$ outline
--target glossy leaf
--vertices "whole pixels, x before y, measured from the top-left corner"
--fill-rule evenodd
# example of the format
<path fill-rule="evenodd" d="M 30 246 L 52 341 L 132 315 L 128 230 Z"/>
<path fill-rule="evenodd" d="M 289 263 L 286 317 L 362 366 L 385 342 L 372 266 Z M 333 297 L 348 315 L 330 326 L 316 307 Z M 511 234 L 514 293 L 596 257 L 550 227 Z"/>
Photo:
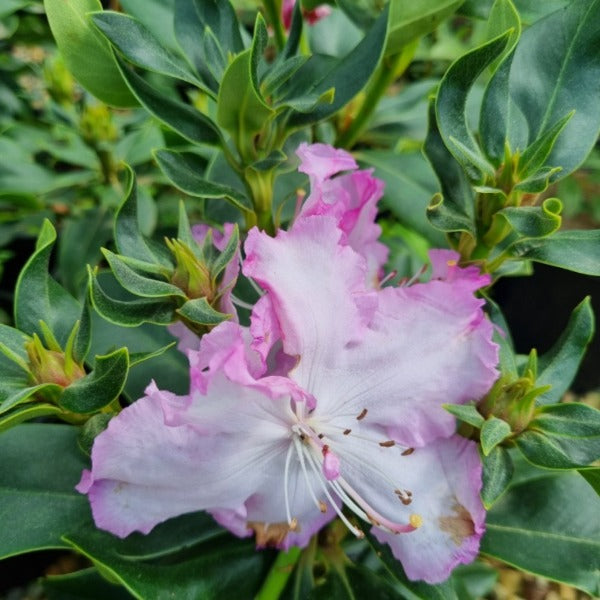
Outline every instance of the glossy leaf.
<path fill-rule="evenodd" d="M 594 467 L 596 468 L 584 469 L 579 471 L 584 478 L 596 492 L 600 497 L 600 467 Z"/>
<path fill-rule="evenodd" d="M 528 259 L 588 275 L 600 276 L 600 230 L 567 230 L 558 232 L 547 238 L 522 240 L 513 244 L 510 249 L 510 253 L 521 259 Z"/>
<path fill-rule="evenodd" d="M 510 426 L 507 422 L 493 416 L 491 416 L 482 424 L 481 429 L 480 438 L 481 446 L 484 456 L 488 456 L 493 449 L 500 443 L 512 434 Z"/>
<path fill-rule="evenodd" d="M 90 510 L 87 499 L 74 489 L 86 464 L 77 447 L 77 429 L 71 426 L 48 424 L 28 424 L 19 426 L 0 435 L 0 450 L 3 466 L 0 470 L 0 516 L 5 525 L 0 541 L 0 556 L 5 557 L 41 549 L 69 547 L 60 539 L 66 532 L 75 530 L 80 523 L 89 519 Z"/>
<path fill-rule="evenodd" d="M 60 575 L 52 575 L 44 579 L 42 584 L 47 600 L 105 600 L 109 598 L 113 600 L 131 600 L 131 595 L 122 587 L 107 580 L 94 568 L 89 568 L 71 573 Z"/>
<path fill-rule="evenodd" d="M 436 29 L 438 25 L 458 9 L 464 0 L 423 0 L 419 2 L 408 0 L 390 0 L 390 11 L 387 42 L 386 47 L 386 54 L 393 54 L 399 52 L 410 42 Z"/>
<path fill-rule="evenodd" d="M 443 408 L 461 421 L 479 429 L 483 426 L 485 420 L 484 418 L 474 405 L 464 405 L 444 404 Z"/>
<path fill-rule="evenodd" d="M 513 476 L 514 468 L 511 457 L 507 449 L 496 445 L 487 456 L 483 456 L 482 460 L 483 464 L 483 487 L 481 493 L 482 500 L 485 507 L 489 510 L 492 506 L 503 494 L 507 490 Z"/>
<path fill-rule="evenodd" d="M 466 215 L 454 204 L 447 202 L 441 194 L 435 194 L 427 208 L 427 216 L 431 224 L 438 229 L 445 232 L 465 232 L 470 234 L 475 238 L 475 229 L 472 220 Z"/>
<path fill-rule="evenodd" d="M 156 89 L 124 63 L 123 59 L 117 58 L 117 63 L 123 77 L 138 100 L 151 114 L 185 138 L 195 143 L 209 145 L 222 145 L 221 133 L 215 123 L 208 117 L 192 106 L 176 100 L 164 92 Z"/>
<path fill-rule="evenodd" d="M 546 406 L 539 411 L 529 425 L 527 430 L 516 438 L 517 447 L 530 462 L 540 467 L 569 469 L 586 466 L 600 458 L 600 411 L 581 403 L 566 403 Z"/>
<path fill-rule="evenodd" d="M 483 173 L 488 172 L 494 173 L 494 168 L 487 160 L 481 151 L 467 125 L 465 110 L 468 94 L 479 75 L 495 60 L 501 55 L 508 43 L 510 32 L 506 33 L 464 54 L 451 65 L 440 83 L 435 106 L 436 119 L 440 134 L 446 146 L 474 181 L 479 181 Z"/>
<path fill-rule="evenodd" d="M 56 238 L 56 232 L 53 226 L 49 221 L 45 220 L 38 238 L 35 251 L 21 271 L 15 289 L 15 321 L 17 328 L 26 333 L 31 334 L 35 332 L 41 333 L 39 323 L 41 319 L 47 324 L 58 341 L 62 346 L 66 341 L 74 323 L 81 311 L 79 303 L 58 284 L 48 273 L 50 258 Z"/>
<path fill-rule="evenodd" d="M 311 124 L 329 117 L 349 102 L 356 94 L 362 90 L 379 63 L 383 54 L 388 16 L 388 11 L 386 7 L 362 40 L 350 53 L 341 59 L 323 60 L 321 56 L 312 56 L 296 73 L 294 79 L 294 85 L 306 95 L 321 97 L 334 87 L 335 93 L 334 100 L 330 103 L 317 105 L 314 109 L 307 113 L 300 113 L 292 115 L 290 123 L 299 126 Z"/>
<path fill-rule="evenodd" d="M 144 25 L 131 16 L 111 11 L 103 11 L 91 15 L 92 21 L 109 41 L 114 45 L 123 56 L 137 66 L 159 73 L 186 81 L 204 89 L 203 83 L 193 74 L 185 61 L 162 46 Z"/>
<path fill-rule="evenodd" d="M 594 596 L 600 594 L 600 521 L 597 517 L 600 512 L 600 498 L 577 473 L 546 477 L 516 485 L 496 504 L 488 514 L 485 535 L 482 542 L 482 553 L 527 571 L 575 586 Z"/>
<path fill-rule="evenodd" d="M 576 0 L 546 17 L 538 21 L 524 32 L 517 47 L 511 64 L 506 64 L 499 68 L 488 87 L 482 107 L 480 128 L 484 144 L 489 153 L 498 155 L 503 151 L 505 138 L 513 152 L 524 150 L 558 125 L 573 111 L 575 112 L 558 137 L 545 161 L 545 165 L 562 168 L 553 174 L 552 181 L 567 175 L 581 164 L 595 144 L 600 128 L 600 105 L 595 100 L 600 93 L 600 58 L 595 50 L 600 43 L 600 31 L 596 25 L 600 20 L 600 0 Z"/>
<path fill-rule="evenodd" d="M 538 366 L 538 376 L 536 382 L 537 386 L 552 385 L 551 389 L 542 395 L 537 402 L 541 404 L 549 404 L 558 402 L 569 388 L 578 370 L 587 348 L 592 339 L 594 332 L 594 313 L 588 296 L 573 311 L 562 335 L 552 348 L 539 359 Z"/>
<path fill-rule="evenodd" d="M 99 0 L 44 0 L 44 7 L 53 35 L 69 69 L 81 84 L 95 96 L 107 104 L 123 107 L 135 106 L 137 102 L 120 75 L 110 45 L 93 26 L 87 16 L 89 12 L 102 10 L 102 6 Z"/>
<path fill-rule="evenodd" d="M 495 214 L 494 219 L 502 219 L 506 222 L 521 236 L 529 238 L 538 238 L 545 237 L 550 235 L 559 229 L 562 221 L 560 214 L 563 207 L 561 201 L 556 198 L 546 198 L 541 206 L 533 207 L 528 206 L 522 207 L 510 207 L 502 209 Z"/>
<path fill-rule="evenodd" d="M 186 154 L 163 149 L 155 153 L 156 159 L 161 169 L 176 187 L 193 196 L 204 198 L 224 198 L 242 211 L 252 211 L 252 206 L 247 198 L 239 191 L 231 187 L 209 181 L 198 175 L 194 162 L 194 157 Z"/>
<path fill-rule="evenodd" d="M 66 388 L 60 398 L 59 403 L 62 408 L 80 414 L 93 413 L 105 407 L 118 397 L 124 387 L 129 368 L 129 360 L 127 348 L 122 348 L 108 355 L 96 357 L 93 371 L 70 385 Z"/>

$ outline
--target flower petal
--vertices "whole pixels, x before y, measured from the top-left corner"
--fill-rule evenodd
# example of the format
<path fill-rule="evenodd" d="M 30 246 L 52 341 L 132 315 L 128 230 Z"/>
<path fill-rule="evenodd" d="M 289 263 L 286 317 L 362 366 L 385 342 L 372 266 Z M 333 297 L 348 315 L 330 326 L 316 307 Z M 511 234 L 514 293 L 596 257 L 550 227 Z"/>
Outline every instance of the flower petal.
<path fill-rule="evenodd" d="M 351 154 L 342 149 L 337 149 L 329 145 L 320 143 L 312 144 L 301 143 L 296 152 L 301 160 L 298 170 L 309 175 L 311 182 L 311 187 L 317 183 L 321 182 L 342 171 L 353 170 L 359 167 Z"/>
<path fill-rule="evenodd" d="M 308 391 L 312 390 L 312 378 L 318 374 L 318 365 L 335 363 L 337 356 L 346 344 L 359 338 L 364 325 L 370 318 L 375 305 L 375 294 L 364 289 L 365 267 L 364 260 L 348 247 L 338 244 L 342 234 L 334 219 L 326 217 L 300 220 L 290 232 L 280 231 L 274 239 L 254 229 L 249 232 L 245 247 L 247 257 L 243 267 L 244 273 L 259 282 L 268 292 L 281 329 L 284 350 L 288 355 L 302 357 L 294 371 L 294 379 Z"/>
<path fill-rule="evenodd" d="M 412 494 L 412 502 L 407 507 L 397 502 L 405 512 L 421 518 L 422 524 L 414 532 L 402 534 L 392 534 L 373 526 L 372 532 L 378 540 L 389 544 L 395 557 L 401 561 L 409 579 L 420 580 L 433 584 L 443 582 L 458 564 L 466 564 L 472 562 L 478 554 L 480 540 L 484 532 L 485 511 L 479 495 L 481 487 L 481 464 L 475 443 L 455 436 L 416 450 L 412 455 L 385 463 L 395 468 L 397 477 Z M 376 490 L 363 473 L 361 485 L 364 481 L 366 493 L 373 494 Z M 392 509 L 394 500 L 390 495 L 387 503 Z"/>
<path fill-rule="evenodd" d="M 321 373 L 312 379 L 319 384 L 310 390 L 317 399 L 316 414 L 333 419 L 339 428 L 352 428 L 356 418 L 366 409 L 368 422 L 386 427 L 389 436 L 407 446 L 422 446 L 435 438 L 451 436 L 455 428 L 455 419 L 440 406 L 444 403 L 462 403 L 478 399 L 486 393 L 497 376 L 498 347 L 492 341 L 493 328 L 481 309 L 483 301 L 474 297 L 470 290 L 451 282 L 435 280 L 428 283 L 401 288 L 385 288 L 378 293 L 379 307 L 361 341 L 339 350 L 335 365 L 318 363 L 313 367 Z"/>

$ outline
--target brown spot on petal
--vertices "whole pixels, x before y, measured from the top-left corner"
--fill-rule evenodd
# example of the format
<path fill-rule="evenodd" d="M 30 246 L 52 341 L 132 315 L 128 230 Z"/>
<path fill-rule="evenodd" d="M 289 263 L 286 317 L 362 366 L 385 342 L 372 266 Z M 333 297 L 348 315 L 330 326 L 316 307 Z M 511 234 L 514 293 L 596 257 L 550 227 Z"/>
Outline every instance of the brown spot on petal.
<path fill-rule="evenodd" d="M 395 446 L 395 441 L 393 440 L 389 440 L 387 441 L 381 442 L 378 444 L 382 447 L 391 447 Z"/>
<path fill-rule="evenodd" d="M 255 532 L 256 543 L 257 547 L 276 547 L 281 545 L 287 535 L 291 531 L 299 531 L 298 523 L 296 519 L 292 519 L 292 526 L 285 522 L 275 523 L 268 523 L 251 521 L 247 522 L 247 526 Z"/>
<path fill-rule="evenodd" d="M 408 448 L 402 452 L 401 455 L 403 456 L 407 456 L 411 455 L 414 451 L 416 449 L 412 448 Z"/>
<path fill-rule="evenodd" d="M 361 412 L 356 418 L 359 421 L 365 418 L 368 412 L 369 411 L 365 408 L 363 408 Z"/>
<path fill-rule="evenodd" d="M 440 529 L 444 532 L 449 534 L 452 540 L 457 546 L 461 546 L 464 540 L 475 533 L 474 525 L 470 515 L 465 507 L 455 502 L 453 508 L 454 514 L 450 516 L 439 517 L 439 523 Z"/>

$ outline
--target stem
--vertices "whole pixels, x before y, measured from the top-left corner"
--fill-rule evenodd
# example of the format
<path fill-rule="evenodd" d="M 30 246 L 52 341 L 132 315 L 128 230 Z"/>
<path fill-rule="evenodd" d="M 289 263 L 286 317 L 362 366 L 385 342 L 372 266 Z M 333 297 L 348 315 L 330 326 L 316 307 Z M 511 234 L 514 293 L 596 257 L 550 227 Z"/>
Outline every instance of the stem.
<path fill-rule="evenodd" d="M 285 33 L 280 15 L 281 13 L 281 3 L 276 0 L 264 0 L 263 4 L 269 21 L 273 28 L 276 45 L 278 50 L 282 50 L 285 44 Z"/>
<path fill-rule="evenodd" d="M 336 138 L 335 147 L 351 148 L 357 141 L 371 117 L 380 100 L 392 83 L 399 77 L 409 64 L 416 50 L 416 43 L 411 43 L 396 54 L 384 58 L 376 70 L 375 75 L 365 97 L 361 107 L 349 127 Z"/>
<path fill-rule="evenodd" d="M 296 563 L 300 557 L 301 553 L 301 549 L 297 547 L 292 547 L 286 552 L 280 552 L 275 561 L 261 588 L 255 598 L 255 600 L 277 600 L 284 589 Z"/>

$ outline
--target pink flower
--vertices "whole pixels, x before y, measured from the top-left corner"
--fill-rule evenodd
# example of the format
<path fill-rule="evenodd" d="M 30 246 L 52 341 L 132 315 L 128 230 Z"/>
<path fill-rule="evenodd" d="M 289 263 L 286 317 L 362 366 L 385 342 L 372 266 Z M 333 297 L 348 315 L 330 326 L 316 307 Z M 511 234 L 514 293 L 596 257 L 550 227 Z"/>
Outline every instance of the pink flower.
<path fill-rule="evenodd" d="M 304 143 L 299 146 L 297 153 L 301 160 L 299 171 L 309 174 L 311 190 L 296 220 L 318 215 L 333 216 L 342 232 L 341 243 L 350 246 L 367 260 L 367 278 L 372 285 L 377 285 L 382 268 L 388 258 L 388 248 L 378 240 L 382 230 L 375 222 L 377 211 L 377 204 L 383 194 L 384 185 L 382 181 L 372 176 L 372 170 L 356 170 L 358 166 L 353 158 L 348 152 L 323 144 L 309 144 Z"/>
<path fill-rule="evenodd" d="M 313 25 L 321 19 L 331 14 L 331 7 L 326 5 L 322 5 L 310 10 L 303 10 L 303 15 L 309 25 Z M 293 12 L 296 0 L 283 0 L 282 7 L 282 18 L 285 29 L 289 30 L 291 26 Z"/>
<path fill-rule="evenodd" d="M 480 499 L 481 467 L 476 444 L 455 435 L 455 421 L 440 405 L 475 400 L 485 394 L 497 376 L 498 347 L 491 342 L 492 327 L 472 291 L 490 282 L 487 276 L 455 266 L 456 254 L 434 254 L 435 279 L 407 287 L 376 289 L 366 284 L 367 260 L 348 243 L 348 234 L 334 215 L 300 217 L 289 232 L 280 231 L 274 239 L 255 229 L 248 234 L 243 272 L 260 284 L 266 293 L 255 307 L 251 329 L 227 321 L 202 338 L 199 351 L 190 351 L 191 393 L 181 398 L 150 385 L 144 398 L 122 411 L 96 439 L 92 453 L 92 470 L 85 472 L 77 489 L 89 496 L 96 525 L 123 537 L 136 530 L 146 532 L 169 517 L 201 509 L 210 511 L 217 521 L 239 536 L 256 535 L 257 546 L 305 546 L 313 534 L 336 515 L 360 538 L 363 526 L 372 527 L 376 537 L 389 544 L 410 578 L 436 583 L 445 579 L 456 565 L 474 560 L 484 528 L 485 513 Z M 340 509 L 344 504 L 359 520 L 350 520 Z"/>

